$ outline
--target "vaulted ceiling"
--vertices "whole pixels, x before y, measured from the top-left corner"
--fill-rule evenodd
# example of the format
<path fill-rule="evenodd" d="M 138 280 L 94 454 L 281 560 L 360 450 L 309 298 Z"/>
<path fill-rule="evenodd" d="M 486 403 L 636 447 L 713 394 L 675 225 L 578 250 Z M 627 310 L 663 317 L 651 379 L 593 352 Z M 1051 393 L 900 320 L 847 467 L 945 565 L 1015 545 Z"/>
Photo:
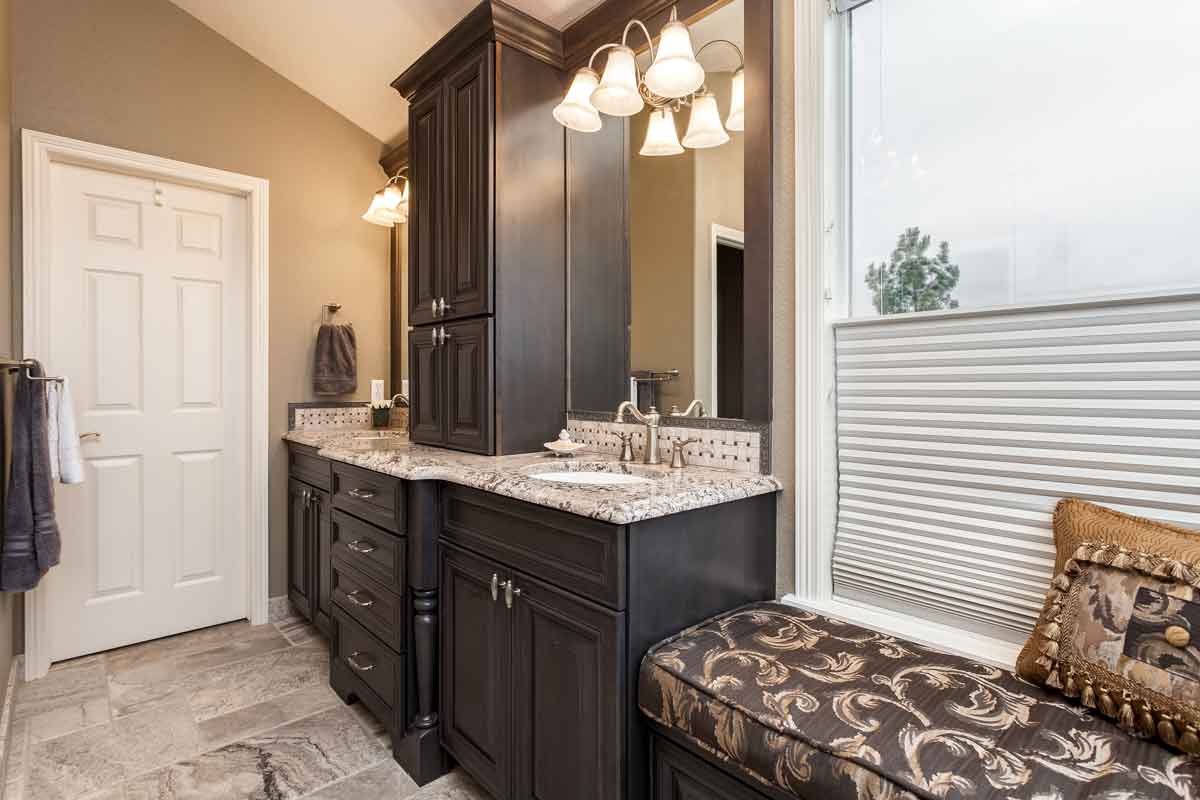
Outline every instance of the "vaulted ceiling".
<path fill-rule="evenodd" d="M 172 2 L 389 146 L 407 138 L 407 105 L 389 84 L 477 4 L 478 0 L 282 0 L 172 0 Z M 508 0 L 513 5 L 560 30 L 603 0 Z"/>

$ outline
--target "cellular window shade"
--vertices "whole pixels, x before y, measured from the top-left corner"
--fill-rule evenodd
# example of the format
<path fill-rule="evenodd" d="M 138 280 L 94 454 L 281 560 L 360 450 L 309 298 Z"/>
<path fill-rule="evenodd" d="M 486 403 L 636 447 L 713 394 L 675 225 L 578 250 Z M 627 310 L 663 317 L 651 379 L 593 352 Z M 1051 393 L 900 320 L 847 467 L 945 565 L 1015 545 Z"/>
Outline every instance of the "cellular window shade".
<path fill-rule="evenodd" d="M 1004 313 L 849 322 L 836 326 L 837 441 L 839 472 L 838 518 L 833 561 L 834 594 L 942 621 L 966 622 L 965 627 L 1017 641 L 1034 626 L 1053 567 L 1051 511 L 1061 497 L 1078 497 L 1130 513 L 1200 529 L 1200 299 L 1189 299 L 1101 304 Z"/>

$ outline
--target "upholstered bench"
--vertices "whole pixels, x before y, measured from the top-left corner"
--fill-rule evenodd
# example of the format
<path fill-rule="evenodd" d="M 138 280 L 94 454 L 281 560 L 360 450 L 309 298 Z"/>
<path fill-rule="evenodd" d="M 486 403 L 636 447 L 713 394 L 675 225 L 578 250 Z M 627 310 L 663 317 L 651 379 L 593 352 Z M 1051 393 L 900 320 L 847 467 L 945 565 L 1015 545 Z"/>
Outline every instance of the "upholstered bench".
<path fill-rule="evenodd" d="M 1011 673 L 779 603 L 758 603 L 711 619 L 655 646 L 643 659 L 638 700 L 653 729 L 655 800 L 744 800 L 798 798 L 809 800 L 892 800 L 896 798 L 1029 798 L 1038 800 L 1200 798 L 1200 762 L 1152 741 L 1138 740 L 1076 702 L 1022 681 Z"/>

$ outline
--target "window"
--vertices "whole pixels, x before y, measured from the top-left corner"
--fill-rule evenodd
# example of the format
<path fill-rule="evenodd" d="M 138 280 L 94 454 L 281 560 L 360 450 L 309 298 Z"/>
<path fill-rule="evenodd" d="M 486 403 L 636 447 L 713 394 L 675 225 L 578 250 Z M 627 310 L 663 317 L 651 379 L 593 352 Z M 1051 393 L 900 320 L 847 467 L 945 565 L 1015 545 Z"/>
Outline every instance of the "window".
<path fill-rule="evenodd" d="M 826 441 L 814 462 L 837 488 L 824 490 L 807 552 L 832 565 L 822 578 L 800 578 L 798 596 L 811 605 L 916 638 L 919 630 L 938 630 L 986 644 L 997 661 L 1010 657 L 1034 624 L 1053 566 L 1051 511 L 1059 499 L 1073 495 L 1130 513 L 1200 529 L 1200 268 L 1191 239 L 1200 232 L 1200 105 L 1194 99 L 1200 80 L 1200 4 L 1171 1 L 1147 10 L 1124 0 L 957 0 L 836 0 L 854 9 L 832 20 L 824 38 L 831 81 L 823 108 L 831 150 L 826 203 L 836 221 L 825 241 L 835 309 L 807 351 L 825 372 L 808 379 L 821 413 L 799 416 L 799 446 Z"/>
<path fill-rule="evenodd" d="M 1200 3 L 1172 0 L 1148 6 L 1127 0 L 875 0 L 850 11 L 850 138 L 851 212 L 850 307 L 853 317 L 957 307 L 968 309 L 1197 287 L 1200 283 L 1197 237 L 1200 233 L 1200 48 Z"/>

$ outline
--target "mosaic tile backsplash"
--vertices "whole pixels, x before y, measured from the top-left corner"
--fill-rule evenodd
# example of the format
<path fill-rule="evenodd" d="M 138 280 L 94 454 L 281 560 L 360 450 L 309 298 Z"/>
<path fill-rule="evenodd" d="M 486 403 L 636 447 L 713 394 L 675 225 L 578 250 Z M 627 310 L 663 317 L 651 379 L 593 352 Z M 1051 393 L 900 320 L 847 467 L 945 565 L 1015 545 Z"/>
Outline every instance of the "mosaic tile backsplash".
<path fill-rule="evenodd" d="M 669 463 L 676 442 L 692 439 L 700 440 L 686 446 L 688 464 L 734 470 L 745 473 L 769 474 L 770 466 L 768 426 L 738 421 L 707 418 L 693 419 L 672 426 L 666 419 L 660 424 L 659 435 L 662 463 Z M 627 422 L 619 424 L 585 412 L 568 412 L 567 428 L 573 439 L 606 453 L 619 453 L 621 445 L 616 433 L 633 432 L 632 442 L 635 457 L 641 461 L 645 446 L 645 425 Z"/>
<path fill-rule="evenodd" d="M 289 429 L 327 430 L 365 428 L 371 427 L 371 410 L 366 404 L 344 405 L 321 405 L 314 404 L 293 404 L 289 421 Z"/>

